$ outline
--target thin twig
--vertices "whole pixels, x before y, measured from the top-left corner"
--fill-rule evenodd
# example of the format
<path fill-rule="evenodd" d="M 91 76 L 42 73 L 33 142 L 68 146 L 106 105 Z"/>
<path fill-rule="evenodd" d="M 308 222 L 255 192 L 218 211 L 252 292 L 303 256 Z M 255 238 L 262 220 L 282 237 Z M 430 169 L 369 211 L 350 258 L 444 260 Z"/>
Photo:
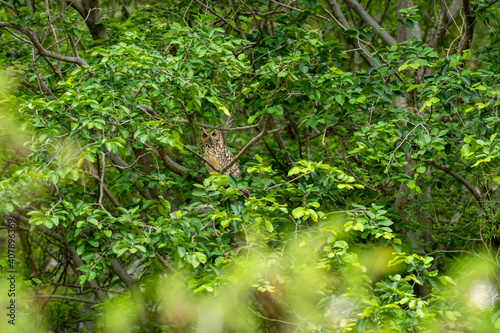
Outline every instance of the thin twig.
<path fill-rule="evenodd" d="M 342 159 L 350 175 L 354 178 L 362 185 L 372 191 L 376 193 L 378 193 L 380 192 L 376 189 L 375 189 L 361 181 L 352 171 L 345 157 L 344 145 L 345 143 L 343 138 L 341 138 L 341 151 Z"/>
<path fill-rule="evenodd" d="M 32 295 L 28 297 L 39 298 L 58 299 L 63 300 L 76 301 L 76 302 L 92 304 L 100 304 L 100 302 L 95 301 L 86 299 L 68 296 L 62 295 Z"/>
<path fill-rule="evenodd" d="M 298 8 L 285 4 L 275 0 L 269 0 L 272 1 L 272 2 L 289 9 L 301 12 L 305 12 L 304 11 Z M 330 22 L 331 21 L 327 18 L 319 14 L 315 14 L 313 15 L 319 18 L 323 19 Z"/>
<path fill-rule="evenodd" d="M 301 178 L 311 173 L 312 172 L 309 172 L 305 173 L 288 181 L 284 183 L 277 184 L 273 186 L 266 189 L 265 190 L 266 192 L 272 189 L 288 183 L 292 183 L 292 182 Z"/>
<path fill-rule="evenodd" d="M 249 148 L 257 142 L 264 136 L 270 134 L 283 130 L 285 128 L 280 128 L 269 131 L 267 131 L 264 126 L 264 130 L 258 135 L 248 142 L 246 146 L 234 157 L 233 158 L 222 170 L 222 174 L 223 173 L 233 166 Z"/>
<path fill-rule="evenodd" d="M 206 8 L 207 9 L 215 16 L 226 23 L 226 25 L 228 25 L 230 26 L 241 34 L 241 33 L 245 33 L 242 30 L 237 27 L 233 26 L 224 18 L 219 15 L 218 15 L 216 11 L 212 9 L 212 7 L 206 5 L 202 2 L 197 0 L 195 0 L 198 4 Z"/>
<path fill-rule="evenodd" d="M 269 321 L 278 322 L 290 325 L 298 326 L 302 325 L 299 323 L 294 323 L 281 320 L 277 319 L 269 318 L 264 316 L 248 307 L 249 310 L 259 317 Z"/>
<path fill-rule="evenodd" d="M 52 21 L 50 13 L 48 0 L 45 0 L 47 18 L 50 31 L 51 31 L 55 42 L 57 53 L 60 54 L 60 49 L 58 41 L 56 32 L 52 23 Z M 57 70 L 55 72 L 58 78 L 62 81 L 63 79 L 61 73 L 61 62 L 62 61 L 58 60 Z"/>

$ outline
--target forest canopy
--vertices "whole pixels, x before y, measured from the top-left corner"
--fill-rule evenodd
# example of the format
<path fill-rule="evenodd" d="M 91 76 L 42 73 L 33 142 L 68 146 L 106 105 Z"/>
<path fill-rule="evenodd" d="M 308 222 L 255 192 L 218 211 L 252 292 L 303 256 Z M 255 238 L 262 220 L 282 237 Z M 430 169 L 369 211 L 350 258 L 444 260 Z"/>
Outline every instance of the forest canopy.
<path fill-rule="evenodd" d="M 500 9 L 498 0 L 179 0 L 175 1 L 53 0 L 0 0 L 0 209 L 4 223 L 0 230 L 2 277 L 0 281 L 1 328 L 5 332 L 492 332 L 500 330 L 499 284 L 500 248 L 500 170 L 499 105 Z M 218 138 L 213 160 L 199 143 L 205 132 Z"/>

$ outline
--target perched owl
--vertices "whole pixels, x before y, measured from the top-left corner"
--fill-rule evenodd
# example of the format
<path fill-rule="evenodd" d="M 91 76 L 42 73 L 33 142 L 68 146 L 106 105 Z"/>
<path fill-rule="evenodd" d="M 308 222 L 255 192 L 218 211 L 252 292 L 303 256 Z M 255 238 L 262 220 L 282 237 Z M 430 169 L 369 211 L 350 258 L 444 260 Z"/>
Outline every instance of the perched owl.
<path fill-rule="evenodd" d="M 204 158 L 209 161 L 214 166 L 220 170 L 224 168 L 233 158 L 232 154 L 225 145 L 221 134 L 219 131 L 215 130 L 210 133 L 204 129 L 202 129 L 199 135 L 199 145 L 202 151 Z M 234 163 L 225 173 L 234 177 L 240 178 L 240 171 L 237 163 Z M 206 163 L 206 167 L 210 174 L 218 173 Z"/>

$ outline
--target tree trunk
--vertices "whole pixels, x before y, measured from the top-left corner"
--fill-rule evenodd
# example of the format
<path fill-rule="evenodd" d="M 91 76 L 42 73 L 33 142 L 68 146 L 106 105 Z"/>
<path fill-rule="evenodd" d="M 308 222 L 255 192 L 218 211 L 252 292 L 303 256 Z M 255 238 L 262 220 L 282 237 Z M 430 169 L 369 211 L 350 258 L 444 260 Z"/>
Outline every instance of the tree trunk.
<path fill-rule="evenodd" d="M 398 43 L 411 40 L 413 37 L 417 37 L 421 42 L 422 38 L 420 26 L 419 21 L 413 21 L 414 25 L 412 29 L 410 29 L 405 26 L 400 22 L 398 22 L 397 27 L 397 41 Z M 405 9 L 414 6 L 413 0 L 398 0 L 397 7 L 397 16 L 398 20 L 402 19 L 402 16 L 400 12 L 401 9 Z"/>

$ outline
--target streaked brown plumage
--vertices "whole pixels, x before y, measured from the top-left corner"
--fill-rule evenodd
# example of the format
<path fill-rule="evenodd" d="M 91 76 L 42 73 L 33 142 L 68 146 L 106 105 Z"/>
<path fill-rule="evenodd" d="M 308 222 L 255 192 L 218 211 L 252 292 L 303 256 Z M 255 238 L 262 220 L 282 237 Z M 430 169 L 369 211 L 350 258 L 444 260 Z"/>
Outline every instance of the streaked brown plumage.
<path fill-rule="evenodd" d="M 233 158 L 232 154 L 225 145 L 221 134 L 217 129 L 209 133 L 206 129 L 202 129 L 199 135 L 198 142 L 204 158 L 209 161 L 212 165 L 220 170 L 230 163 Z M 240 179 L 240 172 L 237 162 L 224 173 Z M 205 162 L 206 167 L 210 174 L 215 174 L 218 172 Z"/>

